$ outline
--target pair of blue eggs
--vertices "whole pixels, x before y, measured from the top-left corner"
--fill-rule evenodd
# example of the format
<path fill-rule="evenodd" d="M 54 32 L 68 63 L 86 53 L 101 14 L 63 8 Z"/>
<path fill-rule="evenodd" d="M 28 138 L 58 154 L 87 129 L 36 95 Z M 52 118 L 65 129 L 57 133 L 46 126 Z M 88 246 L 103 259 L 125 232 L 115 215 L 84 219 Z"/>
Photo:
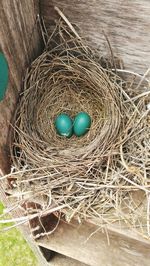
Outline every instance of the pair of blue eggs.
<path fill-rule="evenodd" d="M 85 135 L 88 131 L 91 125 L 91 118 L 88 113 L 84 112 L 80 112 L 75 116 L 74 120 L 71 119 L 69 115 L 63 113 L 58 115 L 55 120 L 55 127 L 57 132 L 60 136 L 64 136 L 68 138 L 69 138 L 74 134 L 78 137 Z"/>

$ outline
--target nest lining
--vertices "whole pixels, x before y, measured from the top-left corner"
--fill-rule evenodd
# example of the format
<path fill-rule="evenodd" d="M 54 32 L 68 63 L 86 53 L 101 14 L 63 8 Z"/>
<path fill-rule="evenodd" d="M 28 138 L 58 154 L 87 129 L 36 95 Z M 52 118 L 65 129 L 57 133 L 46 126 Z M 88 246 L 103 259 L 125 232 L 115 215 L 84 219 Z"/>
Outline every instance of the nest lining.
<path fill-rule="evenodd" d="M 119 76 L 108 68 L 103 68 L 101 61 L 88 47 L 85 43 L 77 36 L 60 20 L 53 33 L 46 43 L 45 51 L 32 64 L 25 77 L 24 87 L 16 113 L 11 148 L 11 154 L 13 169 L 10 178 L 14 177 L 19 195 L 17 199 L 20 206 L 24 202 L 36 202 L 41 208 L 37 210 L 36 217 L 53 212 L 58 216 L 57 210 L 64 214 L 63 218 L 69 222 L 74 216 L 77 220 L 98 218 L 100 224 L 110 224 L 116 221 L 124 221 L 128 226 L 141 228 L 145 227 L 145 219 L 143 223 L 143 208 L 141 204 L 148 194 L 149 190 L 149 167 L 150 163 L 149 150 L 149 141 L 150 131 L 148 125 L 148 112 L 145 106 L 148 96 L 140 97 L 134 101 L 130 98 L 138 95 L 133 86 L 129 87 Z M 84 137 L 78 138 L 74 136 L 69 139 L 58 136 L 54 127 L 54 119 L 60 113 L 68 113 L 72 118 L 80 111 L 87 111 L 92 119 L 92 127 Z M 135 199 L 137 191 L 141 191 L 141 201 Z M 149 213 L 144 211 L 146 220 Z"/>

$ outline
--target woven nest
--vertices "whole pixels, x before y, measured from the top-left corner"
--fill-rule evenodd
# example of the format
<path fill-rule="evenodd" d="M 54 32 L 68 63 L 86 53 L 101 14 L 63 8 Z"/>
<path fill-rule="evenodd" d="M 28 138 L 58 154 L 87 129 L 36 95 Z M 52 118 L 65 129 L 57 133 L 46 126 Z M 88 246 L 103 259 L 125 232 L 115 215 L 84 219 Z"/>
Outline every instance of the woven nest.
<path fill-rule="evenodd" d="M 97 57 L 98 53 L 92 52 L 75 31 L 60 20 L 51 36 L 46 41 L 46 46 L 44 51 L 32 64 L 25 77 L 24 86 L 16 112 L 11 148 L 13 186 L 11 194 L 17 195 L 17 204 L 21 206 L 25 203 L 32 202 L 36 204 L 36 209 L 27 214 L 29 218 L 41 217 L 53 212 L 57 217 L 61 212 L 61 216 L 69 223 L 73 217 L 81 221 L 96 218 L 99 225 L 110 224 L 119 221 L 125 221 L 126 226 L 140 227 L 143 233 L 149 213 L 147 210 L 147 203 L 141 205 L 148 196 L 149 190 L 149 168 L 150 164 L 149 149 L 150 145 L 149 141 L 150 131 L 147 120 L 149 112 L 145 107 L 148 100 L 148 92 L 138 96 L 140 84 L 137 89 L 122 80 L 110 67 L 104 68 L 102 57 Z M 88 112 L 92 119 L 92 124 L 88 133 L 84 136 L 79 138 L 75 136 L 68 138 L 61 137 L 55 132 L 54 121 L 57 115 L 61 113 L 67 113 L 73 118 L 80 111 Z"/>

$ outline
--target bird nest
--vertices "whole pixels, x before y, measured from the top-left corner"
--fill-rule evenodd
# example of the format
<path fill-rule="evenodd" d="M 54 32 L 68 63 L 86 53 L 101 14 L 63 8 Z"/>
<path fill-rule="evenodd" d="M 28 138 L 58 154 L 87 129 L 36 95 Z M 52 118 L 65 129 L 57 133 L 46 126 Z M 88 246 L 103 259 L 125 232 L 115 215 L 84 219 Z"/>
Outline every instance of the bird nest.
<path fill-rule="evenodd" d="M 31 220 L 36 217 L 44 217 L 50 213 L 69 222 L 74 218 L 79 221 L 97 219 L 98 225 L 110 224 L 120 221 L 133 228 L 138 228 L 143 231 L 149 217 L 148 201 L 149 189 L 149 169 L 150 163 L 149 144 L 150 130 L 148 126 L 149 112 L 146 108 L 149 93 L 138 92 L 145 81 L 145 76 L 135 90 L 133 83 L 126 82 L 116 74 L 116 69 L 112 70 L 111 63 L 104 69 L 104 60 L 89 48 L 85 41 L 80 38 L 75 29 L 60 20 L 51 36 L 46 40 L 44 52 L 32 63 L 25 76 L 24 87 L 16 111 L 12 134 L 11 149 L 12 169 L 11 174 L 12 186 L 11 193 L 17 200 L 17 207 L 26 205 L 34 202 L 34 208 L 26 208 L 26 214 L 21 221 Z M 65 113 L 73 118 L 77 113 L 82 111 L 86 112 L 92 117 L 92 124 L 88 133 L 81 137 L 74 136 L 67 138 L 59 136 L 55 131 L 54 121 L 58 114 Z M 149 234 L 149 218 L 146 230 Z"/>

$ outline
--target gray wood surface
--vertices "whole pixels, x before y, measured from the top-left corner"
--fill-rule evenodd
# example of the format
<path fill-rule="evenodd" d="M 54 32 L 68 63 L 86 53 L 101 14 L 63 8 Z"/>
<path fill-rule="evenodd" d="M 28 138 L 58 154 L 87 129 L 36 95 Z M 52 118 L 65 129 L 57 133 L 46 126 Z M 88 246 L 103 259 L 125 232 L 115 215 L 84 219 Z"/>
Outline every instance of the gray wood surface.
<path fill-rule="evenodd" d="M 88 265 L 78 261 L 70 258 L 66 256 L 59 254 L 55 254 L 54 258 L 49 262 L 49 266 L 88 266 Z"/>
<path fill-rule="evenodd" d="M 68 18 L 71 23 L 76 23 L 81 28 L 83 35 L 87 36 L 90 40 L 91 45 L 100 49 L 103 55 L 108 52 L 108 47 L 104 36 L 102 32 L 104 30 L 110 40 L 114 53 L 121 57 L 123 60 L 126 68 L 139 73 L 144 73 L 150 65 L 150 0 L 104 0 L 55 0 L 51 1 L 49 0 L 40 0 L 41 9 L 41 13 L 44 17 L 46 22 L 46 27 L 50 24 L 52 19 L 56 18 L 57 16 L 53 9 L 54 5 L 58 6 Z"/>
<path fill-rule="evenodd" d="M 36 25 L 37 16 L 38 10 L 38 0 L 28 0 L 24 1 L 14 0 L 1 0 L 0 3 L 0 51 L 2 51 L 6 57 L 8 62 L 9 68 L 9 83 L 5 99 L 0 103 L 0 168 L 5 171 L 9 171 L 7 156 L 7 139 L 9 127 L 10 120 L 17 100 L 18 92 L 21 88 L 21 82 L 24 76 L 26 68 L 32 60 L 34 58 L 37 56 L 40 50 L 40 40 Z"/>
<path fill-rule="evenodd" d="M 60 223 L 60 224 L 56 231 L 47 238 L 40 239 L 36 242 L 42 246 L 78 260 L 91 266 L 102 266 L 100 265 L 109 266 L 145 266 L 149 266 L 150 258 L 150 242 L 142 242 L 135 239 L 130 238 L 130 235 L 126 235 L 108 230 L 108 236 L 105 230 L 102 232 L 94 225 L 87 223 L 80 225 Z"/>
<path fill-rule="evenodd" d="M 16 102 L 19 90 L 21 89 L 21 82 L 24 76 L 25 69 L 32 60 L 37 56 L 40 51 L 40 37 L 35 24 L 36 24 L 37 14 L 39 12 L 38 7 L 38 0 L 0 0 L 0 49 L 5 55 L 7 59 L 9 67 L 9 84 L 6 95 L 5 99 L 0 103 L 0 177 L 2 173 L 1 169 L 5 175 L 5 173 L 9 172 L 9 159 L 7 145 L 7 140 L 9 128 L 10 121 Z M 29 244 L 37 257 L 41 265 L 48 265 L 43 256 L 39 250 L 37 245 L 33 241 L 30 236 L 30 232 L 28 226 L 19 227 L 20 229 Z M 5 190 L 6 183 L 0 180 L 0 198 L 7 207 L 11 205 L 11 201 L 6 196 L 4 192 Z M 19 217 L 22 213 L 18 211 L 11 213 L 15 216 Z"/>

